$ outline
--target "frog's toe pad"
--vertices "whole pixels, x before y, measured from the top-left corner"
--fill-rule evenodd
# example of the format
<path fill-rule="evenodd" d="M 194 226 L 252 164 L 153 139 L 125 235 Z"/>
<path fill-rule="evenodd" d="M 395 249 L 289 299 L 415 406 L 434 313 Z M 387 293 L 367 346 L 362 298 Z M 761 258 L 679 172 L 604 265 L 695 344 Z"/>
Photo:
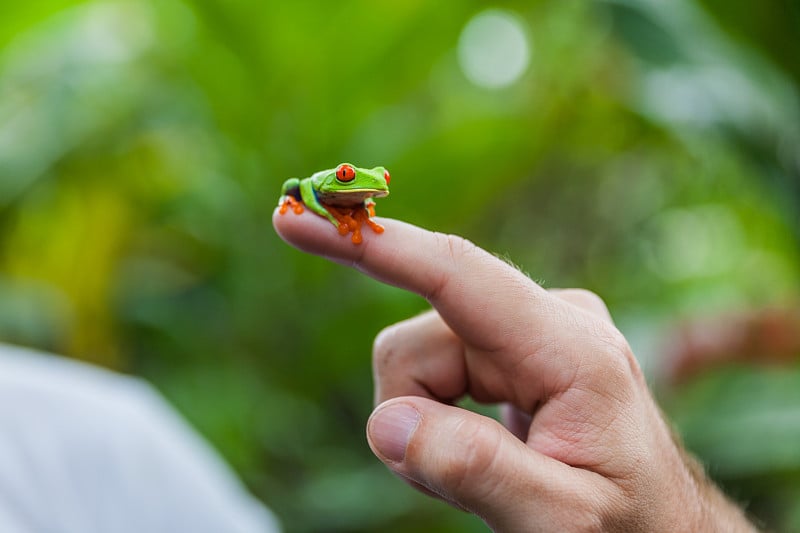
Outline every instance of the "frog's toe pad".
<path fill-rule="evenodd" d="M 375 222 L 370 219 L 366 219 L 365 221 L 369 226 L 376 234 L 380 234 L 384 232 L 385 228 L 381 225 Z"/>
<path fill-rule="evenodd" d="M 291 207 L 294 213 L 298 215 L 303 213 L 304 209 L 303 204 L 295 198 L 289 195 L 287 195 L 280 204 L 279 214 L 284 215 L 287 211 Z"/>

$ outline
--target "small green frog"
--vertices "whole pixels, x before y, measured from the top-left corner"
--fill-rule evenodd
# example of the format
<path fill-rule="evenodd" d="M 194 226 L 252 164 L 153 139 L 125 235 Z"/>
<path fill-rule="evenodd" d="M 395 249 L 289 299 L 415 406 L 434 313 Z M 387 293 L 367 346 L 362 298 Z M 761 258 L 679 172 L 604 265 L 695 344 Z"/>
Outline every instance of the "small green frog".
<path fill-rule="evenodd" d="M 317 172 L 305 179 L 291 178 L 284 182 L 279 201 L 279 214 L 285 214 L 290 206 L 296 214 L 303 213 L 303 203 L 313 212 L 328 219 L 338 230 L 341 235 L 346 235 L 352 231 L 352 243 L 357 244 L 362 243 L 361 225 L 365 223 L 376 233 L 382 233 L 385 229 L 371 219 L 375 214 L 373 198 L 386 197 L 389 193 L 390 174 L 383 166 L 370 169 L 359 168 L 347 163 L 343 163 L 335 168 Z"/>

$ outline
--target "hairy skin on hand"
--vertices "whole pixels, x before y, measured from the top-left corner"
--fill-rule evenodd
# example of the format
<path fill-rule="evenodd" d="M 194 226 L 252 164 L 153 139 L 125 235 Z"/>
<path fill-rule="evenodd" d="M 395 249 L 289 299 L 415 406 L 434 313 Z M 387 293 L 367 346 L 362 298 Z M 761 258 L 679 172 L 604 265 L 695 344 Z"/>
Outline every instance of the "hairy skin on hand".
<path fill-rule="evenodd" d="M 352 267 L 376 279 L 420 294 L 430 302 L 433 310 L 386 328 L 375 340 L 373 356 L 377 406 L 367 425 L 367 438 L 375 454 L 394 473 L 417 489 L 478 515 L 495 531 L 755 531 L 742 512 L 722 495 L 674 437 L 650 392 L 625 337 L 616 329 L 601 298 L 582 290 L 546 291 L 509 265 L 460 237 L 429 232 L 398 221 L 381 219 L 387 231 L 380 237 L 366 232 L 361 246 L 346 245 L 334 231 L 323 231 L 319 217 L 277 217 L 272 218 L 281 237 L 296 247 Z M 506 405 L 504 424 L 453 405 L 462 396 Z"/>

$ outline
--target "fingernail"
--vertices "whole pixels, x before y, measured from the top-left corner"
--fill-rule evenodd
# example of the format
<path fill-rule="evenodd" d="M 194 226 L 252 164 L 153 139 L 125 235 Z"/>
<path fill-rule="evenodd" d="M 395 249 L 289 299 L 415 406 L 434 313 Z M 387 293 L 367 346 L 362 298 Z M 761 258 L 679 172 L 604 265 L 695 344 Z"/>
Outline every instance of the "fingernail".
<path fill-rule="evenodd" d="M 381 408 L 373 414 L 369 423 L 369 434 L 371 442 L 380 455 L 393 462 L 401 462 L 404 458 L 407 445 L 420 420 L 420 413 L 408 404 L 398 403 Z"/>

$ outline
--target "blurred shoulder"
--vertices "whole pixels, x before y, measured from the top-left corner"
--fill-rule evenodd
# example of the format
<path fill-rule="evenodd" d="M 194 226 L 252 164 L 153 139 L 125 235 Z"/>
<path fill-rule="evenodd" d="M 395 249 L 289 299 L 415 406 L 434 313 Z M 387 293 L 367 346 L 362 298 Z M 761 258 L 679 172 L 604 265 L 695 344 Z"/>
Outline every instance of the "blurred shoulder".
<path fill-rule="evenodd" d="M 154 388 L 145 381 L 69 359 L 17 347 L 0 345 L 0 470 L 0 491 L 16 497 L 0 502 L 0 530 L 49 530 L 49 525 L 69 523 L 74 531 L 109 531 L 122 522 L 128 525 L 120 531 L 227 531 L 243 533 L 264 533 L 278 530 L 272 516 L 245 488 L 213 449 L 176 413 Z M 25 521 L 25 527 L 4 527 L 14 523 L 6 516 Z M 42 503 L 48 506 L 46 517 L 41 512 Z"/>
<path fill-rule="evenodd" d="M 13 395 L 20 395 L 23 400 L 17 407 L 24 407 L 40 403 L 37 399 L 58 399 L 65 403 L 60 407 L 67 407 L 72 404 L 80 404 L 89 403 L 96 408 L 111 409 L 123 408 L 130 403 L 149 402 L 158 396 L 152 387 L 143 380 L 70 359 L 21 347 L 0 344 L 0 394 L 8 399 Z"/>

